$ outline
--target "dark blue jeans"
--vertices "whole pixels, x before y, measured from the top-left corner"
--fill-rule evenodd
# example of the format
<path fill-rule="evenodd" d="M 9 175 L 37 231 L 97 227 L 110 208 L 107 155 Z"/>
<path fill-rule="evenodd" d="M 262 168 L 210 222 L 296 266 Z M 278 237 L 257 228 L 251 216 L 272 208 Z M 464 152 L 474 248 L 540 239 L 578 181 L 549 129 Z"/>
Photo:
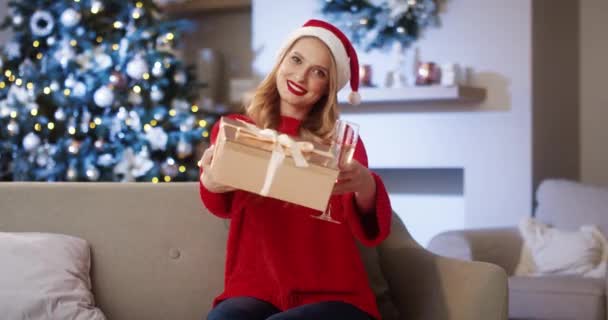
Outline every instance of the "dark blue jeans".
<path fill-rule="evenodd" d="M 336 320 L 340 319 L 357 320 L 374 320 L 371 316 L 359 309 L 347 303 L 334 301 L 326 302 L 322 302 L 299 306 L 282 312 L 273 305 L 269 303 L 250 297 L 234 297 L 223 301 L 210 311 L 206 320 L 312 320 Z"/>

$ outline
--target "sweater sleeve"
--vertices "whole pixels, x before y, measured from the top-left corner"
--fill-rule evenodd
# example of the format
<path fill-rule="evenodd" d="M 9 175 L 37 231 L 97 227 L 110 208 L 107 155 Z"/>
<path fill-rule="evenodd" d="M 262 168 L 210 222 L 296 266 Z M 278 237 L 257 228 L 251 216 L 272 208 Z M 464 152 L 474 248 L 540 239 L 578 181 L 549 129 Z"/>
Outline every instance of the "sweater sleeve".
<path fill-rule="evenodd" d="M 389 234 L 390 230 L 392 211 L 390 201 L 386 189 L 382 180 L 376 173 L 371 172 L 376 184 L 375 205 L 375 209 L 369 212 L 364 213 L 360 211 L 357 205 L 354 193 L 347 193 L 342 196 L 343 206 L 346 218 L 355 237 L 361 241 L 361 243 L 367 246 L 375 246 L 382 242 Z M 360 138 L 354 153 L 354 158 L 367 168 L 368 162 L 367 155 L 363 143 Z"/>
<path fill-rule="evenodd" d="M 230 214 L 234 205 L 235 191 L 222 193 L 215 193 L 208 190 L 199 179 L 200 197 L 205 207 L 213 214 L 222 218 L 230 218 Z M 219 121 L 214 124 L 214 125 L 211 131 L 211 144 L 215 144 L 219 130 Z M 227 117 L 244 120 L 250 122 L 249 119 L 241 115 L 230 115 Z M 203 173 L 203 169 L 201 166 L 199 178 Z"/>

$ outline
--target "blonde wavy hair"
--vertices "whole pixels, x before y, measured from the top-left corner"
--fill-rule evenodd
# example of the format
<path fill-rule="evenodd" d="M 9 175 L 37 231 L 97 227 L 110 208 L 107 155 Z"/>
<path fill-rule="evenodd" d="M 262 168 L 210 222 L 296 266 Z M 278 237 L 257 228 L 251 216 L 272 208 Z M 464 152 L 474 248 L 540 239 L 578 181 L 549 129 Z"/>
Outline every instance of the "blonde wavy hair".
<path fill-rule="evenodd" d="M 332 137 L 335 123 L 339 116 L 337 101 L 337 79 L 336 62 L 328 47 L 328 52 L 330 52 L 331 60 L 329 71 L 329 85 L 327 94 L 320 98 L 311 109 L 301 124 L 299 133 L 303 137 L 324 143 L 329 143 Z M 272 70 L 256 89 L 250 104 L 246 108 L 246 113 L 259 127 L 266 128 L 277 129 L 280 122 L 280 98 L 276 82 L 278 69 L 288 53 L 298 40 L 308 36 L 297 38 L 292 44 L 281 51 L 279 57 Z"/>

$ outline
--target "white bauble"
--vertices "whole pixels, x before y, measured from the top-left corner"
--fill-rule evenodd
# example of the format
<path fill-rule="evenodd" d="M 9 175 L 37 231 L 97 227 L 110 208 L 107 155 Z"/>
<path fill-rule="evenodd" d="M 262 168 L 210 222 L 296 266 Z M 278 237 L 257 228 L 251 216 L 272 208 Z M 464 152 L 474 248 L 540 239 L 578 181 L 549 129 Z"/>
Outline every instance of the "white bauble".
<path fill-rule="evenodd" d="M 15 15 L 12 20 L 13 24 L 16 26 L 20 26 L 23 22 L 23 16 L 19 15 Z"/>
<path fill-rule="evenodd" d="M 160 150 L 164 151 L 166 149 L 166 145 L 168 140 L 168 136 L 166 132 L 160 127 L 154 127 L 152 128 L 146 132 L 146 137 L 150 145 L 151 150 Z"/>
<path fill-rule="evenodd" d="M 111 67 L 113 63 L 111 57 L 107 54 L 102 52 L 100 53 L 96 53 L 94 57 L 94 60 L 98 67 L 98 68 L 102 69 L 106 69 Z"/>
<path fill-rule="evenodd" d="M 163 91 L 156 86 L 153 86 L 151 91 L 150 96 L 153 101 L 157 102 L 161 101 L 164 97 L 164 95 Z"/>
<path fill-rule="evenodd" d="M 64 108 L 59 108 L 55 111 L 54 116 L 54 118 L 59 121 L 64 121 L 66 119 L 66 115 L 64 110 L 62 109 Z"/>
<path fill-rule="evenodd" d="M 28 151 L 28 152 L 32 151 L 39 146 L 41 141 L 39 137 L 34 133 L 30 131 L 23 139 L 23 144 L 24 150 Z"/>
<path fill-rule="evenodd" d="M 30 20 L 30 28 L 32 32 L 35 36 L 41 37 L 45 37 L 49 35 L 52 31 L 54 27 L 54 19 L 51 13 L 43 10 L 35 11 Z"/>
<path fill-rule="evenodd" d="M 133 105 L 140 105 L 143 101 L 143 99 L 141 95 L 137 93 L 133 92 L 130 92 L 128 96 L 128 102 Z"/>
<path fill-rule="evenodd" d="M 13 119 L 8 123 L 7 128 L 10 137 L 11 136 L 15 136 L 19 134 L 20 130 L 19 124 Z"/>
<path fill-rule="evenodd" d="M 134 79 L 141 79 L 143 75 L 143 74 L 148 72 L 148 66 L 146 62 L 141 56 L 137 56 L 127 64 L 127 69 L 126 71 L 129 76 Z"/>
<path fill-rule="evenodd" d="M 76 25 L 80 22 L 81 17 L 80 13 L 75 10 L 71 8 L 69 8 L 61 14 L 60 20 L 63 25 L 67 27 L 72 27 Z"/>
<path fill-rule="evenodd" d="M 73 90 L 73 95 L 76 97 L 84 97 L 86 94 L 87 89 L 85 84 L 82 82 L 78 82 L 74 85 Z"/>
<path fill-rule="evenodd" d="M 152 74 L 156 77 L 161 77 L 164 73 L 165 71 L 163 66 L 161 62 L 159 61 L 158 61 L 154 63 L 152 70 Z"/>
<path fill-rule="evenodd" d="M 113 91 L 109 88 L 105 86 L 104 86 L 97 89 L 94 94 L 94 102 L 100 107 L 106 108 L 111 106 L 113 104 L 114 100 L 114 95 Z"/>
<path fill-rule="evenodd" d="M 98 169 L 94 166 L 90 165 L 89 167 L 88 165 L 85 171 L 85 175 L 86 175 L 89 181 L 96 181 L 99 179 L 100 173 Z"/>

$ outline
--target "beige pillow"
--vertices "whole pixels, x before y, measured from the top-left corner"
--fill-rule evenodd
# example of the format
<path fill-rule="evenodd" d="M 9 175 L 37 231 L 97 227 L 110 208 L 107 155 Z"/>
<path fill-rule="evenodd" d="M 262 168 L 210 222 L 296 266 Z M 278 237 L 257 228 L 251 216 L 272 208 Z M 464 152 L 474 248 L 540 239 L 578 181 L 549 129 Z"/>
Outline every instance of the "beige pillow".
<path fill-rule="evenodd" d="M 38 233 L 12 233 L 0 232 L 0 313 L 3 319 L 26 319 L 30 320 L 43 319 L 104 320 L 105 316 L 94 304 L 89 273 L 90 267 L 90 253 L 88 244 L 85 240 L 65 235 Z"/>
<path fill-rule="evenodd" d="M 577 230 L 570 231 L 554 228 L 530 218 L 525 218 L 520 222 L 519 230 L 524 240 L 520 261 L 515 271 L 515 275 L 575 274 L 590 277 L 604 277 L 608 255 L 608 247 L 605 237 L 596 226 L 588 225 L 582 226 Z"/>

